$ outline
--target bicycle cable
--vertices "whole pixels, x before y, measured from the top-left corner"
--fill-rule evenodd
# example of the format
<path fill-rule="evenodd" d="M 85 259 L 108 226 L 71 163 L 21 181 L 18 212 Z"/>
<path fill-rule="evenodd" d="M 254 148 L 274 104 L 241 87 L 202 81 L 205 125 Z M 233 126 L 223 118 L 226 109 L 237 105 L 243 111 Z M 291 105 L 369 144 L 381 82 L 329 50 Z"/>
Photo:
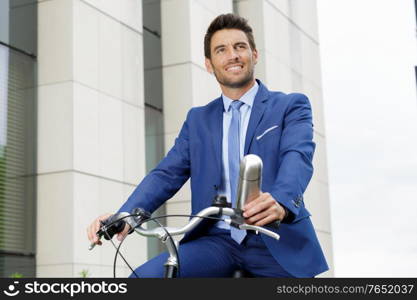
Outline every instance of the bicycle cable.
<path fill-rule="evenodd" d="M 127 236 L 125 236 L 121 241 L 117 248 L 112 240 L 111 241 L 116 249 L 113 266 L 113 275 L 115 279 L 116 277 L 116 267 L 118 254 L 122 257 L 124 261 L 132 271 L 136 278 L 140 278 L 123 257 L 120 251 L 121 246 Z M 172 236 L 160 222 L 155 219 L 151 218 L 141 223 L 142 224 L 148 221 L 153 221 L 165 231 L 168 237 L 171 241 L 173 244 L 174 240 Z M 180 261 L 178 251 L 175 245 L 174 243 L 174 248 L 176 253 L 177 258 L 178 270 L 177 268 L 178 274 L 180 274 L 179 269 L 180 271 Z"/>
<path fill-rule="evenodd" d="M 119 251 L 122 244 L 126 237 L 126 236 L 122 239 L 118 247 L 115 244 L 110 236 L 107 231 L 104 231 L 107 236 L 113 245 L 116 250 L 116 254 L 113 267 L 113 274 L 115 279 L 116 277 L 116 258 L 118 253 L 132 272 L 135 274 L 137 278 L 139 278 L 133 269 L 128 263 L 120 251 Z M 108 227 L 114 224 L 116 222 L 112 222 L 112 223 L 108 225 Z"/>

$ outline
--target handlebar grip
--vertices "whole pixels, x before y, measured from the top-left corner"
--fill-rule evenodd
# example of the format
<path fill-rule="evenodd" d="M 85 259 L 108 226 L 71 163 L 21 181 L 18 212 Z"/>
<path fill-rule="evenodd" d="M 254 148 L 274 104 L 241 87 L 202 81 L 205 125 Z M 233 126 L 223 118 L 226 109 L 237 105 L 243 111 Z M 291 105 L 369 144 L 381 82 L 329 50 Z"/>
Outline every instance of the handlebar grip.
<path fill-rule="evenodd" d="M 126 223 L 124 220 L 120 220 L 116 222 L 115 222 L 120 217 L 119 214 L 115 214 L 103 221 L 101 221 L 102 226 L 101 227 L 97 233 L 97 235 L 100 237 L 104 236 L 105 240 L 110 240 L 114 235 L 119 233 L 123 231 L 124 228 Z M 112 224 L 114 222 L 116 223 Z"/>

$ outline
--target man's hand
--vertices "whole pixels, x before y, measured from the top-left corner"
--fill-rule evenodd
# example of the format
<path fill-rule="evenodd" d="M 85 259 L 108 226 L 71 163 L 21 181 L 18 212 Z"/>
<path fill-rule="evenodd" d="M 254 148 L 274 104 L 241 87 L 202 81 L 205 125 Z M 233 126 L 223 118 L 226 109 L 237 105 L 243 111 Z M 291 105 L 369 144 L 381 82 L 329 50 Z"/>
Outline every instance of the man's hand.
<path fill-rule="evenodd" d="M 284 207 L 279 204 L 269 193 L 263 193 L 261 192 L 260 196 L 252 200 L 244 206 L 244 211 L 243 215 L 245 218 L 247 224 L 259 226 L 263 226 L 277 220 L 282 220 L 285 216 L 285 211 Z"/>
<path fill-rule="evenodd" d="M 96 244 L 101 245 L 102 243 L 98 238 L 97 234 L 96 234 L 99 229 L 100 229 L 101 225 L 100 221 L 103 221 L 109 218 L 109 217 L 113 215 L 108 213 L 100 216 L 93 221 L 89 226 L 87 229 L 87 236 L 90 242 Z M 124 239 L 124 238 L 128 233 L 131 227 L 126 223 L 126 224 L 123 231 L 117 234 L 117 239 L 120 241 Z"/>

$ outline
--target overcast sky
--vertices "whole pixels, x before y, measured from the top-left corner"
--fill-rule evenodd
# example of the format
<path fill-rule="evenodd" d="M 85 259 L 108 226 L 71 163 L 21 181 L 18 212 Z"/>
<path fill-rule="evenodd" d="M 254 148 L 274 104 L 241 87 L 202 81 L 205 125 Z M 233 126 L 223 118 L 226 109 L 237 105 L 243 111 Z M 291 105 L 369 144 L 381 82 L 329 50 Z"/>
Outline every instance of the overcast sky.
<path fill-rule="evenodd" d="M 414 0 L 318 0 L 319 34 L 321 49 L 323 84 L 329 170 L 329 180 L 335 273 L 336 277 L 403 277 L 408 276 L 417 277 L 417 103 L 414 67 L 417 63 L 417 45 Z"/>

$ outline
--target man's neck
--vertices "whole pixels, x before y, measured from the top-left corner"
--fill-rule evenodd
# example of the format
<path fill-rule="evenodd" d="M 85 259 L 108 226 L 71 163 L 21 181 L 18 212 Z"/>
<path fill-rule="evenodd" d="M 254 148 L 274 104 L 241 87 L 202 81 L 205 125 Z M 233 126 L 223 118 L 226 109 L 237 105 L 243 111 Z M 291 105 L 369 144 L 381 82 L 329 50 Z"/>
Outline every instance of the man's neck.
<path fill-rule="evenodd" d="M 253 87 L 255 83 L 255 79 L 253 79 L 253 80 L 243 87 L 237 88 L 232 88 L 221 85 L 220 85 L 223 95 L 224 95 L 231 99 L 236 100 L 240 99 L 243 95 Z"/>

